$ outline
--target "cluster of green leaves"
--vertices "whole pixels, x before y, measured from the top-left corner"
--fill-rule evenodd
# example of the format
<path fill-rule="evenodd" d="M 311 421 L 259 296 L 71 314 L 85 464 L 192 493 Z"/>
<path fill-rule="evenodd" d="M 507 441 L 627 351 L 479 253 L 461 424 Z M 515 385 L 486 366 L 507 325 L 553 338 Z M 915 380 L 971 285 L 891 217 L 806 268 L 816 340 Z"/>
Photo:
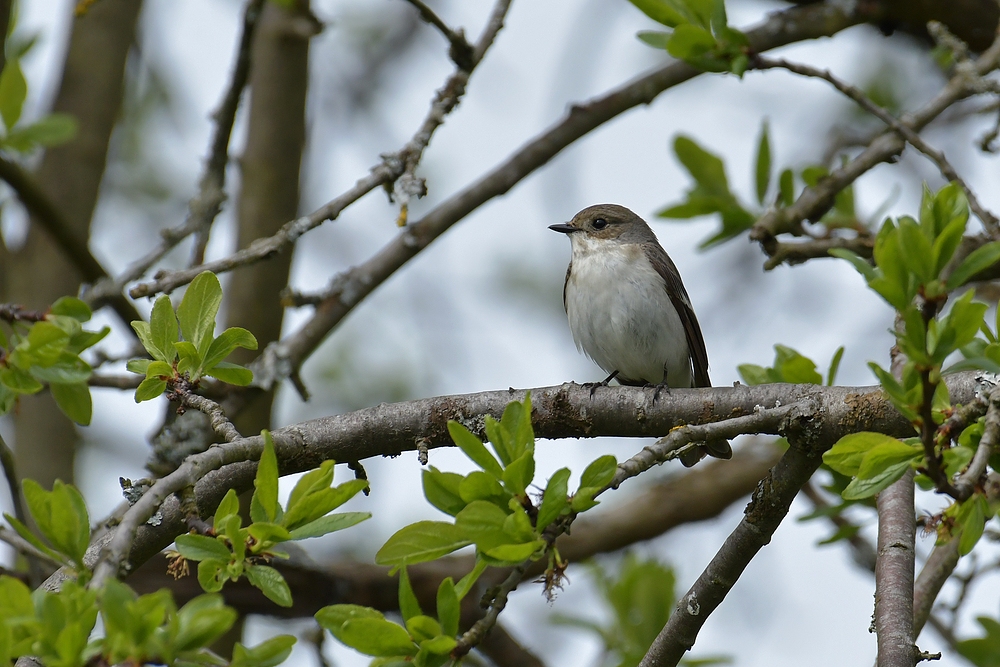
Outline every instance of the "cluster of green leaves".
<path fill-rule="evenodd" d="M 563 565 L 555 549 L 550 546 L 555 536 L 579 513 L 598 505 L 594 497 L 610 483 L 618 466 L 614 457 L 609 455 L 595 459 L 584 471 L 575 494 L 568 495 L 569 468 L 563 468 L 552 474 L 540 496 L 528 494 L 535 475 L 534 441 L 530 395 L 522 402 L 509 403 L 499 421 L 487 415 L 483 425 L 493 452 L 465 426 L 453 420 L 447 424 L 454 443 L 480 468 L 466 475 L 441 471 L 432 466 L 423 472 L 423 494 L 432 505 L 454 518 L 454 522 L 420 521 L 404 527 L 391 536 L 376 555 L 376 562 L 400 570 L 400 599 L 405 628 L 385 619 L 377 610 L 349 605 L 337 605 L 321 610 L 316 619 L 341 642 L 388 665 L 410 663 L 432 667 L 443 664 L 456 644 L 458 605 L 487 566 L 507 567 L 548 555 L 550 572 Z M 436 620 L 423 614 L 413 595 L 405 569 L 407 565 L 433 560 L 472 544 L 476 549 L 476 567 L 456 585 L 447 578 L 438 591 Z"/>
<path fill-rule="evenodd" d="M 598 635 L 604 644 L 605 652 L 602 664 L 606 667 L 634 667 L 640 663 L 654 640 L 666 623 L 676 604 L 675 574 L 672 568 L 652 559 L 641 560 L 630 552 L 622 559 L 617 573 L 611 573 L 596 563 L 591 564 L 591 573 L 596 582 L 603 602 L 610 612 L 610 620 L 604 624 L 576 616 L 556 615 L 552 621 L 558 624 L 578 627 Z M 705 666 L 732 662 L 729 658 L 721 657 L 688 658 L 680 664 Z"/>
<path fill-rule="evenodd" d="M 77 130 L 77 124 L 74 118 L 66 114 L 58 113 L 51 113 L 30 124 L 21 123 L 23 106 L 29 89 L 20 64 L 22 59 L 35 43 L 35 39 L 21 39 L 11 38 L 16 21 L 11 21 L 8 30 L 8 38 L 5 43 L 5 63 L 0 75 L 0 114 L 5 130 L 0 137 L 0 148 L 25 154 L 39 147 L 51 147 L 67 142 L 75 137 Z"/>
<path fill-rule="evenodd" d="M 149 322 L 137 321 L 131 323 L 142 344 L 152 359 L 139 359 L 128 361 L 127 369 L 146 376 L 135 392 L 135 402 L 150 400 L 165 392 L 169 383 L 183 378 L 194 385 L 205 375 L 234 385 L 245 386 L 252 382 L 253 373 L 243 366 L 223 361 L 237 347 L 257 350 L 257 342 L 252 333 L 240 327 L 230 327 L 215 338 L 216 319 L 222 298 L 222 290 L 218 278 L 212 273 L 207 271 L 200 274 L 191 282 L 175 312 L 168 296 L 162 294 L 154 303 Z"/>
<path fill-rule="evenodd" d="M 250 509 L 252 524 L 243 528 L 237 493 L 230 489 L 216 510 L 213 524 L 214 536 L 191 534 L 177 536 L 176 545 L 181 557 L 198 562 L 198 578 L 203 589 L 209 592 L 219 591 L 227 580 L 235 581 L 242 575 L 277 605 L 288 607 L 292 604 L 290 589 L 281 574 L 275 569 L 265 564 L 275 557 L 288 557 L 274 548 L 283 542 L 317 537 L 353 526 L 371 517 L 367 512 L 330 513 L 369 486 L 367 481 L 355 479 L 333 487 L 334 461 L 326 461 L 318 468 L 303 475 L 292 490 L 286 508 L 282 508 L 278 498 L 278 467 L 272 439 L 269 432 L 263 431 L 265 446 L 259 462 Z"/>
<path fill-rule="evenodd" d="M 83 561 L 90 539 L 90 526 L 89 515 L 83 497 L 76 488 L 56 480 L 51 491 L 46 491 L 31 478 L 22 481 L 22 489 L 27 507 L 39 531 L 48 543 L 41 540 L 23 523 L 5 512 L 4 517 L 20 536 L 54 560 L 75 571 L 77 577 L 83 581 L 87 580 L 90 574 Z"/>
<path fill-rule="evenodd" d="M 424 495 L 432 505 L 455 518 L 455 522 L 422 521 L 403 528 L 389 539 L 375 557 L 378 564 L 397 566 L 432 560 L 471 544 L 476 544 L 477 556 L 489 565 L 508 566 L 543 554 L 547 546 L 541 534 L 551 524 L 597 505 L 594 496 L 612 480 L 617 464 L 613 456 L 602 456 L 590 464 L 582 475 L 580 486 L 572 498 L 567 496 L 569 468 L 561 468 L 550 477 L 537 507 L 528 493 L 535 471 L 530 395 L 523 403 L 513 402 L 507 406 L 500 421 L 486 416 L 485 430 L 496 456 L 465 426 L 453 420 L 447 424 L 454 443 L 481 469 L 464 476 L 431 467 L 423 472 Z"/>
<path fill-rule="evenodd" d="M 949 184 L 934 194 L 925 188 L 918 221 L 908 216 L 886 221 L 875 239 L 874 265 L 852 252 L 840 249 L 830 253 L 847 260 L 863 275 L 869 287 L 895 309 L 905 326 L 896 328 L 896 343 L 906 359 L 900 380 L 874 362 L 869 364 L 893 405 L 921 432 L 928 407 L 936 429 L 953 410 L 946 385 L 941 378 L 946 358 L 960 350 L 971 356 L 957 368 L 983 368 L 997 339 L 983 318 L 988 306 L 973 301 L 973 289 L 954 300 L 947 314 L 942 310 L 949 293 L 965 284 L 977 273 L 1000 260 L 1000 243 L 988 243 L 970 254 L 949 273 L 945 273 L 964 235 L 969 214 L 965 197 L 958 184 Z M 925 443 L 918 438 L 898 439 L 877 433 L 864 432 L 847 435 L 824 455 L 824 463 L 837 472 L 853 479 L 841 493 L 845 499 L 869 498 L 900 478 L 910 468 L 923 472 L 930 465 L 939 466 L 948 479 L 965 469 L 971 459 L 982 430 L 982 423 L 970 425 L 955 441 L 939 430 L 934 437 L 934 460 L 929 462 Z M 981 493 L 960 504 L 954 504 L 944 512 L 939 533 L 940 540 L 959 535 L 961 553 L 968 553 L 982 534 L 986 518 L 992 513 Z M 936 486 L 932 480 L 920 474 L 917 482 L 927 488 Z M 976 339 L 980 330 L 990 338 Z M 930 406 L 924 404 L 926 396 L 931 396 Z"/>
<path fill-rule="evenodd" d="M 745 383 L 752 386 L 762 384 L 779 383 L 812 384 L 822 385 L 824 381 L 822 375 L 818 372 L 815 362 L 793 349 L 780 344 L 775 344 L 775 364 L 771 367 L 764 367 L 754 364 L 742 364 L 738 366 L 738 372 Z M 830 386 L 834 385 L 844 350 L 843 345 L 836 350 L 828 368 L 826 385 Z"/>
<path fill-rule="evenodd" d="M 642 31 L 638 33 L 639 39 L 652 47 L 666 50 L 670 55 L 704 71 L 717 72 L 731 72 L 741 77 L 749 65 L 749 43 L 745 34 L 728 26 L 724 0 L 630 0 L 639 10 L 658 23 L 672 29 L 670 32 L 656 31 Z"/>
<path fill-rule="evenodd" d="M 684 201 L 666 207 L 657 213 L 659 217 L 671 219 L 689 219 L 706 215 L 719 214 L 721 223 L 719 230 L 702 242 L 701 247 L 705 248 L 730 239 L 749 229 L 756 221 L 763 210 L 745 206 L 736 194 L 731 191 L 723 160 L 686 136 L 677 136 L 673 147 L 675 154 L 694 182 Z M 771 147 L 767 122 L 762 126 L 755 163 L 755 192 L 759 206 L 788 207 L 795 201 L 796 193 L 803 186 L 814 186 L 829 172 L 824 166 L 808 166 L 797 172 L 789 168 L 782 170 L 776 182 L 772 181 Z M 846 227 L 860 229 L 864 227 L 856 215 L 853 188 L 848 186 L 837 194 L 832 208 L 819 220 L 829 229 Z"/>
<path fill-rule="evenodd" d="M 438 587 L 436 598 L 437 618 L 424 614 L 414 592 L 405 566 L 400 567 L 399 604 L 404 626 L 388 620 L 377 610 L 357 605 L 345 604 L 331 605 L 320 610 L 315 616 L 319 624 L 330 632 L 340 642 L 376 659 L 372 664 L 382 667 L 439 667 L 450 661 L 450 652 L 456 648 L 462 600 L 470 590 L 486 564 L 477 564 L 476 568 L 455 584 L 451 577 L 445 578 Z"/>
<path fill-rule="evenodd" d="M 92 400 L 87 382 L 93 372 L 91 366 L 80 357 L 81 353 L 104 338 L 111 331 L 107 326 L 96 332 L 83 329 L 82 324 L 91 318 L 92 313 L 87 304 L 77 298 L 63 297 L 54 303 L 43 320 L 31 323 L 15 322 L 11 325 L 9 336 L 0 328 L 0 415 L 10 412 L 14 407 L 19 395 L 39 393 L 47 385 L 59 408 L 72 420 L 83 425 L 89 425 L 92 415 Z"/>
<path fill-rule="evenodd" d="M 82 667 L 102 658 L 103 664 L 135 664 L 194 665 L 244 667 L 273 667 L 286 659 L 296 638 L 288 635 L 276 636 L 251 649 L 236 643 L 231 661 L 225 661 L 207 648 L 228 630 L 237 619 L 237 612 L 223 604 L 221 596 L 209 594 L 198 596 L 178 610 L 168 589 L 140 596 L 124 583 L 110 579 L 100 591 L 89 590 L 74 580 L 66 581 L 58 592 L 39 590 L 34 594 L 18 579 L 5 575 L 0 577 L 0 664 L 10 664 L 18 657 L 31 655 L 48 667 Z M 102 620 L 104 636 L 90 640 L 99 613 Z"/>
<path fill-rule="evenodd" d="M 178 609 L 168 589 L 140 596 L 124 583 L 111 579 L 98 591 L 84 587 L 92 576 L 83 561 L 91 536 L 89 514 L 79 490 L 56 480 L 52 490 L 47 492 L 31 479 L 23 481 L 23 491 L 27 507 L 44 540 L 34 535 L 23 523 L 6 514 L 5 518 L 20 535 L 51 559 L 68 567 L 75 574 L 56 591 L 37 590 L 34 595 L 22 581 L 10 576 L 0 576 L 0 664 L 7 665 L 20 656 L 32 655 L 49 667 L 80 667 L 97 662 L 105 664 L 236 665 L 243 667 L 273 667 L 286 659 L 296 638 L 282 635 L 250 649 L 237 644 L 231 661 L 222 660 L 206 648 L 225 633 L 237 618 L 236 611 L 223 605 L 221 596 L 205 594 Z M 104 636 L 90 640 L 99 613 L 103 622 Z"/>

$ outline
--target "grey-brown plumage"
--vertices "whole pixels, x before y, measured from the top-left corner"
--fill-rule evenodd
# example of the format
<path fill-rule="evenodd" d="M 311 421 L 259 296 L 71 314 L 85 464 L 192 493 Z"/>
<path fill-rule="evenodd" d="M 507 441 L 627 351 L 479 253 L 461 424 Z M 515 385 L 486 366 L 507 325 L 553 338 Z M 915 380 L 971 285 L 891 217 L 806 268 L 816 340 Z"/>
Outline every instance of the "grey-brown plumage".
<path fill-rule="evenodd" d="M 549 227 L 570 236 L 573 253 L 564 284 L 564 305 L 576 345 L 622 384 L 679 387 L 710 387 L 707 352 L 699 324 L 677 269 L 648 226 L 639 216 L 623 206 L 602 204 L 585 208 L 568 223 Z M 706 444 L 705 451 L 719 458 L 730 458 L 731 449 L 726 441 Z M 687 466 L 696 462 L 703 454 L 695 450 L 684 461 Z"/>

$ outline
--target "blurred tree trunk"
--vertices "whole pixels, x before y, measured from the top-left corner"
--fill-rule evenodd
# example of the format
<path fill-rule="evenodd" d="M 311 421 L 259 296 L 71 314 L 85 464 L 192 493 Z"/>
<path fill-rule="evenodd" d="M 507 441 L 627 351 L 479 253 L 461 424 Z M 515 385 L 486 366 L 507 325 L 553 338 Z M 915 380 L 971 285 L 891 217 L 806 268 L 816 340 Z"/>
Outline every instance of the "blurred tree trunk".
<path fill-rule="evenodd" d="M 249 123 L 247 143 L 241 162 L 242 182 L 238 205 L 238 247 L 244 247 L 256 238 L 272 235 L 283 224 L 298 215 L 300 169 L 306 133 L 305 114 L 308 83 L 309 39 L 318 32 L 320 26 L 309 10 L 308 2 L 300 2 L 292 12 L 272 3 L 266 3 L 254 39 L 250 80 Z M 286 251 L 268 260 L 234 272 L 227 294 L 228 326 L 242 326 L 257 336 L 261 348 L 279 338 L 284 310 L 278 293 L 287 285 L 292 252 Z M 259 396 L 239 414 L 234 423 L 242 433 L 256 433 L 269 426 L 274 395 L 272 391 Z M 237 363 L 249 362 L 258 353 L 240 349 L 233 356 Z"/>
<path fill-rule="evenodd" d="M 8 301 L 7 297 L 8 291 L 7 285 L 8 283 L 6 272 L 3 268 L 9 265 L 11 254 L 4 243 L 1 235 L 0 237 L 0 303 L 4 303 Z M 0 0 L 0 43 L 6 46 L 6 36 L 8 31 L 12 4 L 12 0 Z M 2 71 L 5 62 L 5 53 L 3 48 L 0 48 L 0 71 Z"/>
<path fill-rule="evenodd" d="M 102 0 L 74 20 L 61 83 L 52 110 L 69 114 L 76 118 L 79 128 L 77 137 L 69 143 L 47 150 L 37 174 L 37 182 L 61 210 L 79 238 L 89 238 L 90 225 L 106 163 L 109 141 L 121 106 L 126 59 L 134 40 L 141 0 Z M 77 436 L 74 426 L 58 410 L 48 394 L 22 397 L 16 419 L 15 443 L 20 477 L 34 479 L 48 489 L 57 477 L 68 482 L 73 479 L 73 463 Z M 40 228 L 32 223 L 24 246 L 5 263 L 10 300 L 33 308 L 45 308 L 60 296 L 77 294 L 80 276 Z"/>

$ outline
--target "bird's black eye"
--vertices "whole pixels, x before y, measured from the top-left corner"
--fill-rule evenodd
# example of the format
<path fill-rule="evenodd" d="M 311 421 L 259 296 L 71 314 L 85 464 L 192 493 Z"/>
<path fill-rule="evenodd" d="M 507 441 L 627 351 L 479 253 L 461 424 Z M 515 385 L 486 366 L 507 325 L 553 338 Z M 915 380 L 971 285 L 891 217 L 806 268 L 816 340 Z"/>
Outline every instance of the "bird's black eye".
<path fill-rule="evenodd" d="M 607 220 L 603 218 L 596 218 L 592 224 L 593 228 L 599 230 L 605 228 L 608 224 Z"/>

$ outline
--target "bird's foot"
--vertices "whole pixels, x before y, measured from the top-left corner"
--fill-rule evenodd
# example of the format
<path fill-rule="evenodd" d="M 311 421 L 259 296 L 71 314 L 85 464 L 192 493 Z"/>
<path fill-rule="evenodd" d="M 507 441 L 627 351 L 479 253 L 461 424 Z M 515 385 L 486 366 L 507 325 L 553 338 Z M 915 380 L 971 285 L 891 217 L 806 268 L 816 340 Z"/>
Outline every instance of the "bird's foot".
<path fill-rule="evenodd" d="M 653 399 L 653 405 L 655 405 L 660 396 L 661 392 L 665 392 L 669 395 L 670 391 L 670 387 L 664 382 L 656 385 L 652 385 L 655 389 Z"/>
<path fill-rule="evenodd" d="M 615 371 L 609 375 L 606 379 L 600 382 L 592 382 L 584 383 L 582 386 L 590 389 L 590 397 L 593 398 L 595 392 L 598 387 L 605 387 L 618 375 L 619 371 Z"/>

